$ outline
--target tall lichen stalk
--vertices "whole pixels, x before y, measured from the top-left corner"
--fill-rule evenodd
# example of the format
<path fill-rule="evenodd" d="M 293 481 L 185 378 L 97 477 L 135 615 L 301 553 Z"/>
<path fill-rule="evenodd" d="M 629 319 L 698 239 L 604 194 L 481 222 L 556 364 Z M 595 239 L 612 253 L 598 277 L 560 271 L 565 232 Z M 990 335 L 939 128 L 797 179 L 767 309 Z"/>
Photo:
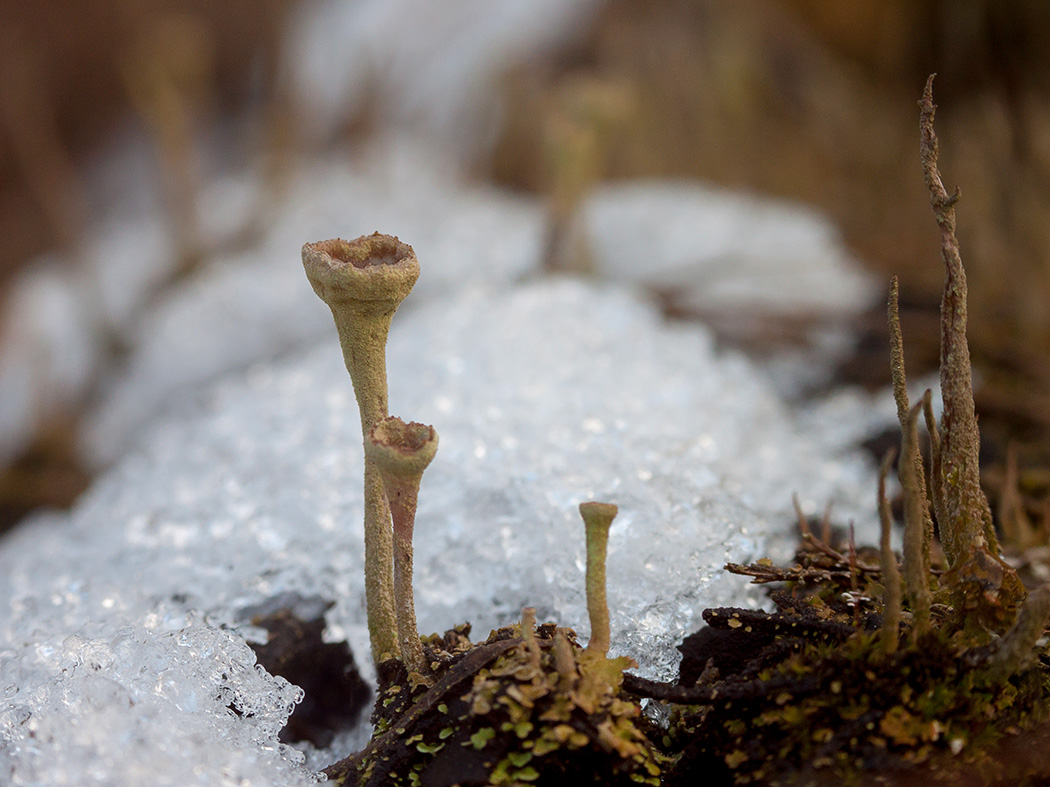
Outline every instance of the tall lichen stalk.
<path fill-rule="evenodd" d="M 921 102 L 921 158 L 925 182 L 930 194 L 933 211 L 940 232 L 941 250 L 946 276 L 941 305 L 940 374 L 943 408 L 940 427 L 942 480 L 945 486 L 944 515 L 951 524 L 940 536 L 949 560 L 953 565 L 962 557 L 967 546 L 981 544 L 997 554 L 998 547 L 989 506 L 980 486 L 978 459 L 980 440 L 973 398 L 971 361 L 966 337 L 967 323 L 967 283 L 957 239 L 955 206 L 961 196 L 958 187 L 951 196 L 946 192 L 938 167 L 938 140 L 934 130 L 935 105 L 932 99 L 933 74 L 927 82 Z"/>
<path fill-rule="evenodd" d="M 1026 592 L 1016 572 L 1001 558 L 989 505 L 980 485 L 979 466 L 980 439 L 973 397 L 971 362 L 967 340 L 967 285 L 956 233 L 956 206 L 961 192 L 947 193 L 938 166 L 938 142 L 934 127 L 936 107 L 932 98 L 933 75 L 929 76 L 920 104 L 920 155 L 925 182 L 940 235 L 941 254 L 945 269 L 945 284 L 941 305 L 940 346 L 940 374 L 942 413 L 939 428 L 930 432 L 933 445 L 933 509 L 938 518 L 940 540 L 950 567 L 953 605 L 973 631 L 984 629 L 1000 633 L 1012 624 Z M 902 352 L 895 346 L 892 362 L 899 413 L 907 409 Z M 900 334 L 893 291 L 891 298 L 891 332 L 896 346 Z M 922 463 L 913 456 L 901 473 L 916 479 Z M 929 516 L 929 502 L 923 502 L 924 516 Z M 932 421 L 930 407 L 926 406 L 927 422 Z"/>
<path fill-rule="evenodd" d="M 374 425 L 388 416 L 388 397 L 386 363 L 386 344 L 392 317 L 417 280 L 419 267 L 414 251 L 395 237 L 377 233 L 350 241 L 338 239 L 306 244 L 301 251 L 304 268 L 314 291 L 331 309 L 359 408 L 363 443 Z M 365 582 L 368 625 L 373 658 L 376 663 L 399 652 L 393 588 L 393 537 L 390 513 L 381 478 L 373 462 L 366 458 L 364 465 Z"/>

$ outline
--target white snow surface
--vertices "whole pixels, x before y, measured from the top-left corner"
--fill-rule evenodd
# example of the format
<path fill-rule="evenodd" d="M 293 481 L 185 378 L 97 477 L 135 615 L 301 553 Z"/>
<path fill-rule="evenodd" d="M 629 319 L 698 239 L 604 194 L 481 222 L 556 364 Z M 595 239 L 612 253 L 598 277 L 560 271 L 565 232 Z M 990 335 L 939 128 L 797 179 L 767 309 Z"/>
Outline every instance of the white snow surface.
<path fill-rule="evenodd" d="M 720 569 L 724 561 L 757 558 L 792 522 L 790 494 L 797 490 L 811 511 L 834 499 L 840 518 L 856 518 L 863 539 L 873 536 L 873 469 L 849 447 L 869 418 L 870 402 L 839 394 L 830 407 L 834 421 L 794 414 L 773 394 L 765 377 L 741 355 L 717 352 L 704 328 L 666 326 L 651 307 L 628 290 L 570 280 L 542 280 L 513 287 L 462 286 L 396 316 L 389 351 L 391 413 L 436 425 L 441 449 L 424 478 L 416 527 L 416 604 L 421 629 L 436 632 L 468 619 L 479 636 L 516 619 L 523 605 L 536 605 L 540 617 L 588 632 L 583 585 L 584 549 L 577 504 L 589 498 L 614 502 L 621 508 L 610 539 L 608 569 L 614 652 L 635 656 L 642 674 L 668 679 L 675 673 L 677 641 L 699 626 L 705 606 L 759 603 L 759 597 Z M 0 778 L 13 785 L 294 785 L 311 783 L 314 769 L 348 752 L 302 752 L 277 744 L 276 735 L 298 697 L 297 689 L 257 668 L 244 639 L 260 635 L 239 617 L 242 610 L 287 591 L 336 601 L 328 616 L 330 637 L 348 639 L 358 659 L 368 661 L 362 582 L 361 436 L 351 387 L 331 328 L 328 340 L 307 354 L 229 378 L 188 406 L 157 421 L 142 446 L 107 473 L 70 515 L 41 516 L 0 540 Z"/>
<path fill-rule="evenodd" d="M 640 283 L 673 293 L 674 305 L 703 313 L 716 313 L 809 314 L 815 316 L 848 315 L 868 307 L 881 291 L 846 251 L 837 228 L 826 217 L 808 206 L 744 193 L 696 181 L 635 180 L 599 186 L 583 205 L 583 221 L 588 241 L 602 274 L 615 279 Z"/>

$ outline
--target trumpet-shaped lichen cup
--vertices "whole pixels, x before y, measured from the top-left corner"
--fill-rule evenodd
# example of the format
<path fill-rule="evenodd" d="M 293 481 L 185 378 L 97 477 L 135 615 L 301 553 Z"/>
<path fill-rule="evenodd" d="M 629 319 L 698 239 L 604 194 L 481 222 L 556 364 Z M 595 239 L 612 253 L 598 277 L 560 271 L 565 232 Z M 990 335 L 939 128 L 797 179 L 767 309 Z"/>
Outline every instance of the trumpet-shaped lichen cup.
<path fill-rule="evenodd" d="M 423 473 L 434 457 L 438 446 L 438 437 L 434 427 L 414 422 L 406 423 L 398 417 L 387 417 L 373 426 L 365 443 L 366 457 L 377 469 L 381 477 L 392 518 L 393 528 L 395 603 L 398 637 L 402 659 L 409 670 L 424 674 L 429 672 L 416 624 L 412 586 L 413 564 L 413 534 L 419 487 Z"/>

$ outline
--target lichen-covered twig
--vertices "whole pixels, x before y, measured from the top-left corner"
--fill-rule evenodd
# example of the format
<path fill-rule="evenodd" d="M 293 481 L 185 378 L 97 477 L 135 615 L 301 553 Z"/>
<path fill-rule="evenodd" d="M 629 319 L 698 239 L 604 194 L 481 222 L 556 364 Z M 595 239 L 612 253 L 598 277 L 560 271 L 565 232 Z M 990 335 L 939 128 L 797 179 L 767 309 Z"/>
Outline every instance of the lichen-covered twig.
<path fill-rule="evenodd" d="M 412 288 L 419 275 L 419 265 L 412 248 L 395 237 L 375 233 L 349 242 L 339 239 L 306 244 L 302 250 L 303 265 L 314 291 L 331 309 L 360 411 L 363 439 L 375 423 L 387 417 L 386 343 L 393 314 Z M 366 459 L 364 473 L 365 582 L 368 623 L 373 658 L 376 663 L 398 651 L 397 625 L 393 597 L 393 553 L 390 516 L 381 480 L 372 462 Z"/>
<path fill-rule="evenodd" d="M 980 441 L 974 404 L 970 355 L 966 337 L 967 319 L 967 284 L 956 235 L 955 205 L 961 195 L 958 189 L 950 196 L 945 189 L 938 167 L 938 142 L 934 129 L 935 104 L 932 99 L 933 74 L 927 81 L 921 103 L 921 158 L 926 185 L 931 197 L 931 204 L 941 236 L 941 249 L 946 275 L 941 307 L 940 378 L 943 407 L 940 430 L 942 479 L 946 521 L 941 521 L 941 538 L 948 559 L 953 564 L 974 547 L 984 545 L 994 554 L 998 554 L 998 544 L 994 533 L 990 508 L 980 486 L 978 460 Z"/>
<path fill-rule="evenodd" d="M 423 473 L 435 456 L 439 438 L 433 427 L 415 422 L 407 423 L 396 417 L 387 417 L 373 426 L 365 443 L 366 458 L 375 465 L 381 477 L 393 523 L 393 556 L 395 600 L 398 638 L 402 659 L 409 671 L 425 675 L 430 671 L 425 659 L 415 617 L 413 588 L 413 535 L 419 488 Z"/>
<path fill-rule="evenodd" d="M 938 144 L 933 125 L 936 107 L 932 99 L 933 75 L 929 76 L 920 105 L 921 160 L 935 218 L 941 234 L 941 249 L 946 273 L 945 286 L 941 304 L 940 377 L 943 410 L 939 434 L 939 475 L 935 488 L 941 499 L 938 512 L 941 539 L 952 570 L 956 612 L 984 627 L 999 631 L 1011 624 L 1026 591 L 1015 570 L 1001 559 L 990 508 L 980 485 L 979 470 L 980 439 L 975 411 L 970 356 L 966 337 L 967 309 L 966 277 L 959 251 L 954 207 L 959 198 L 959 190 L 949 197 L 937 166 Z"/>
<path fill-rule="evenodd" d="M 880 645 L 884 654 L 891 654 L 897 651 L 902 598 L 901 579 L 896 557 L 891 547 L 892 516 L 889 502 L 886 496 L 886 478 L 896 456 L 896 451 L 892 448 L 885 456 L 880 466 L 877 497 L 881 528 L 880 539 L 880 567 L 884 589 L 882 626 L 880 632 Z"/>
<path fill-rule="evenodd" d="M 579 505 L 580 514 L 585 522 L 587 551 L 586 580 L 586 592 L 591 631 L 591 636 L 586 650 L 603 654 L 607 653 L 610 643 L 610 631 L 609 614 L 606 596 L 606 560 L 609 530 L 612 522 L 618 512 L 617 506 L 608 503 L 586 502 Z"/>

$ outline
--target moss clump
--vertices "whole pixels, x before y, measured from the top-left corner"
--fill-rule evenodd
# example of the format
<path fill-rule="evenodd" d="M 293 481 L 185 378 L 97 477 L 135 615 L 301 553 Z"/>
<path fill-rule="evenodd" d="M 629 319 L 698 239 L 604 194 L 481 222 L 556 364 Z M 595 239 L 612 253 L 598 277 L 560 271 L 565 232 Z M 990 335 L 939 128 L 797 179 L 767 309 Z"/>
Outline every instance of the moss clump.
<path fill-rule="evenodd" d="M 778 569 L 767 564 L 728 567 L 762 581 L 793 578 L 786 589 L 772 592 L 776 612 L 733 609 L 706 610 L 704 620 L 728 639 L 741 634 L 752 636 L 753 651 L 733 668 L 711 669 L 692 690 L 698 704 L 677 706 L 670 747 L 683 753 L 671 784 L 686 784 L 701 773 L 721 773 L 722 784 L 791 783 L 805 773 L 826 771 L 837 779 L 856 778 L 862 771 L 890 775 L 925 762 L 941 751 L 966 761 L 980 761 L 987 748 L 1006 732 L 1028 728 L 1050 718 L 1050 662 L 1030 659 L 1004 672 L 1000 660 L 1010 636 L 987 644 L 974 644 L 949 606 L 935 601 L 948 590 L 936 581 L 946 577 L 941 571 L 931 576 L 935 589 L 931 632 L 915 638 L 908 609 L 896 648 L 889 649 L 881 635 L 885 593 L 878 567 L 857 560 L 810 536 L 791 569 Z M 716 658 L 723 645 L 717 637 L 692 659 Z"/>
<path fill-rule="evenodd" d="M 367 749 L 325 770 L 336 784 L 374 785 L 432 785 L 588 784 L 603 785 L 660 784 L 660 759 L 645 736 L 639 705 L 620 694 L 624 669 L 635 665 L 629 658 L 608 659 L 604 654 L 580 648 L 572 631 L 547 624 L 535 628 L 527 613 L 521 625 L 495 631 L 486 642 L 471 646 L 463 629 L 427 639 L 434 659 L 433 685 L 413 684 L 398 660 L 384 663 L 384 681 L 373 718 L 377 732 Z"/>
<path fill-rule="evenodd" d="M 671 783 L 684 785 L 703 774 L 721 773 L 723 782 L 738 784 L 807 782 L 821 771 L 837 780 L 857 780 L 865 773 L 889 774 L 909 770 L 941 754 L 980 764 L 987 780 L 995 778 L 996 764 L 988 754 L 990 745 L 1008 733 L 1029 729 L 1050 719 L 1050 659 L 1041 640 L 1050 611 L 1050 585 L 1028 593 L 1014 569 L 1003 559 L 977 473 L 979 445 L 966 334 L 966 280 L 955 234 L 955 196 L 946 194 L 938 168 L 931 76 L 921 103 L 921 153 L 924 175 L 940 234 L 946 279 L 941 309 L 941 384 L 943 411 L 939 427 L 933 416 L 929 390 L 914 407 L 908 402 L 895 280 L 889 302 L 892 372 L 903 441 L 898 469 L 904 496 L 904 552 L 901 568 L 889 547 L 890 515 L 884 487 L 892 456 L 882 462 L 878 503 L 883 532 L 877 559 L 862 559 L 850 538 L 845 546 L 814 537 L 801 518 L 803 545 L 792 568 L 778 569 L 765 560 L 751 566 L 727 566 L 760 582 L 785 581 L 789 590 L 773 592 L 776 613 L 728 609 L 705 611 L 705 621 L 727 637 L 707 637 L 711 658 L 697 685 L 664 694 L 681 706 L 668 745 L 683 751 Z M 714 658 L 734 632 L 746 634 L 753 649 L 747 658 L 733 662 Z M 931 450 L 929 485 L 918 439 L 918 417 L 924 414 Z M 935 522 L 945 557 L 945 566 L 930 565 Z"/>

